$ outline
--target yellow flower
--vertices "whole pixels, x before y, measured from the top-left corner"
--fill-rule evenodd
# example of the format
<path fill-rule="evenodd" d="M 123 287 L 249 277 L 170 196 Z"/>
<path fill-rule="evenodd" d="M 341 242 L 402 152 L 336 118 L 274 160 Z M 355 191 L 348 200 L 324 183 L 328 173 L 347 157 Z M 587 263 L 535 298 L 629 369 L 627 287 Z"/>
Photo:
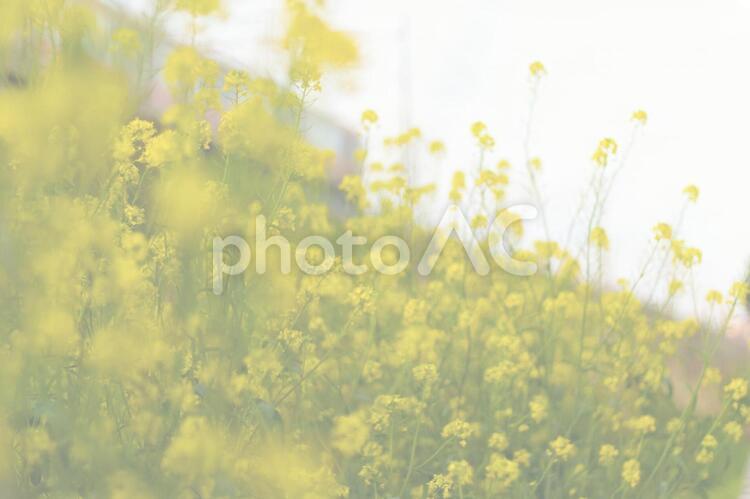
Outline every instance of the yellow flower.
<path fill-rule="evenodd" d="M 197 16 L 204 16 L 212 14 L 220 9 L 221 5 L 221 0 L 177 0 L 176 5 L 177 9 L 186 11 L 192 15 Z"/>
<path fill-rule="evenodd" d="M 695 461 L 700 464 L 708 464 L 714 461 L 715 455 L 713 451 L 706 447 L 702 447 L 696 455 Z"/>
<path fill-rule="evenodd" d="M 503 451 L 508 447 L 509 443 L 507 438 L 504 433 L 493 433 L 490 437 L 488 441 L 488 445 L 492 448 L 498 451 Z"/>
<path fill-rule="evenodd" d="M 680 263 L 687 268 L 691 268 L 696 264 L 702 262 L 702 252 L 700 249 L 692 247 L 687 247 L 682 240 L 672 240 L 671 247 L 673 254 L 673 260 Z"/>
<path fill-rule="evenodd" d="M 408 144 L 414 140 L 421 137 L 421 130 L 418 128 L 412 128 L 394 138 L 389 138 L 384 141 L 384 144 L 390 146 L 404 146 Z"/>
<path fill-rule="evenodd" d="M 708 385 L 713 384 L 717 384 L 721 382 L 722 377 L 721 373 L 718 368 L 710 367 L 705 370 L 704 377 L 704 383 Z"/>
<path fill-rule="evenodd" d="M 301 331 L 292 329 L 286 328 L 279 333 L 279 341 L 292 351 L 299 351 L 300 347 L 301 347 L 305 340 L 304 334 Z"/>
<path fill-rule="evenodd" d="M 168 446 L 162 457 L 161 466 L 166 472 L 182 474 L 189 476 L 202 475 L 209 475 L 223 468 L 231 457 L 225 452 L 226 448 L 227 436 L 223 429 L 211 423 L 204 417 L 191 416 L 182 420 L 178 429 L 172 437 Z"/>
<path fill-rule="evenodd" d="M 695 459 L 697 463 L 702 464 L 707 464 L 713 461 L 715 456 L 713 450 L 719 445 L 716 439 L 712 434 L 707 434 L 703 439 L 701 443 L 701 448 L 697 455 Z"/>
<path fill-rule="evenodd" d="M 438 375 L 436 366 L 433 364 L 422 364 L 417 366 L 412 369 L 412 373 L 415 380 L 422 383 L 428 384 L 433 382 L 437 379 Z"/>
<path fill-rule="evenodd" d="M 640 123 L 641 125 L 645 125 L 648 119 L 648 116 L 646 112 L 642 110 L 636 110 L 632 115 L 631 119 L 635 121 Z"/>
<path fill-rule="evenodd" d="M 669 282 L 668 292 L 669 296 L 673 296 L 680 292 L 684 287 L 684 283 L 679 280 L 675 279 Z"/>
<path fill-rule="evenodd" d="M 750 291 L 750 288 L 747 283 L 743 282 L 734 282 L 730 288 L 729 292 L 729 296 L 734 299 L 738 301 L 742 301 L 746 299 Z"/>
<path fill-rule="evenodd" d="M 363 111 L 361 117 L 361 121 L 363 125 L 367 128 L 377 122 L 379 118 L 377 113 L 370 109 Z"/>
<path fill-rule="evenodd" d="M 50 437 L 47 431 L 43 428 L 30 427 L 23 430 L 22 437 L 20 444 L 26 459 L 31 464 L 37 465 L 43 459 L 45 455 L 52 453 L 56 449 L 56 444 Z"/>
<path fill-rule="evenodd" d="M 653 229 L 654 234 L 657 241 L 664 240 L 670 240 L 672 237 L 672 229 L 670 225 L 665 223 L 658 223 Z"/>
<path fill-rule="evenodd" d="M 482 121 L 478 121 L 471 125 L 471 133 L 477 140 L 478 145 L 483 149 L 491 149 L 495 144 L 494 140 L 487 131 L 487 127 Z"/>
<path fill-rule="evenodd" d="M 709 434 L 706 434 L 708 435 L 705 435 L 701 443 L 702 448 L 703 447 L 710 448 L 715 448 L 719 445 L 716 439 L 713 435 Z"/>
<path fill-rule="evenodd" d="M 503 159 L 496 164 L 498 170 L 505 170 L 510 168 L 511 166 L 509 162 L 507 160 Z"/>
<path fill-rule="evenodd" d="M 614 139 L 610 138 L 603 138 L 599 144 L 599 148 L 607 152 L 607 153 L 616 154 L 618 150 L 618 145 Z"/>
<path fill-rule="evenodd" d="M 514 293 L 509 293 L 504 302 L 506 307 L 511 308 L 521 307 L 524 303 L 525 299 L 523 294 L 514 292 Z"/>
<path fill-rule="evenodd" d="M 599 454 L 599 464 L 605 465 L 610 463 L 619 455 L 619 451 L 611 444 L 605 444 L 600 447 Z"/>
<path fill-rule="evenodd" d="M 289 70 L 291 78 L 303 87 L 308 89 L 319 90 L 322 72 L 329 68 L 345 68 L 351 66 L 358 60 L 359 56 L 357 45 L 349 35 L 341 31 L 332 29 L 321 17 L 316 14 L 314 4 L 297 0 L 291 0 L 287 2 L 288 7 L 288 25 L 282 45 L 292 57 Z"/>
<path fill-rule="evenodd" d="M 529 404 L 532 419 L 538 423 L 546 418 L 549 403 L 547 398 L 543 395 L 538 395 L 533 398 Z"/>
<path fill-rule="evenodd" d="M 689 201 L 695 203 L 699 196 L 699 188 L 692 184 L 687 186 L 683 189 L 683 193 L 686 195 Z"/>
<path fill-rule="evenodd" d="M 530 466 L 531 459 L 531 455 L 528 450 L 522 449 L 518 449 L 520 450 L 515 451 L 513 455 L 513 461 L 517 463 L 521 466 L 528 467 Z"/>
<path fill-rule="evenodd" d="M 367 382 L 371 382 L 376 381 L 382 378 L 382 373 L 381 364 L 376 361 L 370 360 L 365 363 L 363 368 L 363 372 L 362 376 Z"/>
<path fill-rule="evenodd" d="M 641 475 L 640 464 L 636 459 L 630 459 L 623 464 L 622 471 L 622 478 L 625 483 L 632 488 L 635 488 L 640 482 Z"/>
<path fill-rule="evenodd" d="M 486 474 L 487 478 L 494 482 L 498 483 L 501 490 L 508 488 L 514 482 L 520 477 L 520 470 L 519 463 L 515 460 L 508 460 L 505 456 L 495 453 L 490 456 L 489 463 L 486 468 Z"/>
<path fill-rule="evenodd" d="M 139 33 L 137 31 L 126 28 L 120 28 L 112 34 L 113 50 L 115 51 L 131 57 L 135 55 L 142 50 L 142 44 Z"/>
<path fill-rule="evenodd" d="M 482 122 L 480 121 L 476 121 L 478 122 L 473 123 L 471 127 L 471 132 L 474 137 L 479 138 L 485 133 L 487 129 L 486 125 Z"/>
<path fill-rule="evenodd" d="M 473 479 L 473 470 L 470 464 L 465 459 L 460 461 L 454 461 L 449 464 L 447 470 L 449 476 L 453 479 L 454 483 L 461 485 L 467 485 L 472 483 Z"/>
<path fill-rule="evenodd" d="M 550 449 L 555 457 L 559 458 L 563 461 L 566 461 L 572 457 L 576 454 L 576 448 L 574 444 L 568 439 L 562 436 L 558 436 L 556 439 L 550 442 Z"/>
<path fill-rule="evenodd" d="M 707 303 L 720 304 L 724 301 L 724 298 L 721 292 L 717 290 L 711 290 L 707 293 L 706 298 Z"/>
<path fill-rule="evenodd" d="M 218 64 L 211 60 L 204 58 L 195 48 L 189 47 L 182 47 L 174 50 L 169 56 L 164 67 L 164 78 L 176 95 L 180 95 L 188 93 L 194 90 L 197 85 L 209 86 L 214 84 L 219 76 L 220 72 Z"/>
<path fill-rule="evenodd" d="M 333 447 L 339 450 L 346 456 L 351 456 L 359 452 L 367 441 L 369 437 L 369 428 L 362 413 L 354 413 L 353 414 L 336 417 L 334 428 L 331 435 Z"/>
<path fill-rule="evenodd" d="M 445 145 L 442 141 L 436 140 L 431 142 L 428 146 L 429 152 L 434 155 L 440 154 L 444 152 L 445 150 Z"/>
<path fill-rule="evenodd" d="M 730 421 L 724 425 L 723 430 L 734 442 L 738 442 L 743 438 L 744 432 L 742 425 L 735 421 Z"/>
<path fill-rule="evenodd" d="M 740 378 L 733 378 L 729 383 L 724 386 L 724 391 L 725 395 L 729 396 L 733 401 L 738 401 L 742 399 L 747 395 L 748 389 L 748 384 L 747 380 Z"/>
<path fill-rule="evenodd" d="M 142 161 L 145 148 L 156 134 L 156 130 L 153 123 L 139 119 L 135 119 L 123 128 L 118 139 L 115 143 L 113 154 L 114 159 L 119 162 L 123 162 Z"/>
<path fill-rule="evenodd" d="M 595 227 L 591 229 L 590 238 L 590 242 L 595 246 L 600 249 L 605 250 L 609 250 L 609 240 L 606 231 L 601 227 Z"/>
<path fill-rule="evenodd" d="M 452 478 L 449 475 L 437 474 L 428 482 L 428 493 L 427 497 L 430 499 L 447 498 L 451 498 L 451 490 L 454 486 Z"/>
<path fill-rule="evenodd" d="M 247 96 L 251 82 L 249 74 L 247 72 L 239 70 L 231 70 L 224 76 L 223 89 L 226 92 L 231 92 L 234 96 L 235 103 L 239 103 L 240 99 Z"/>
<path fill-rule="evenodd" d="M 354 160 L 358 163 L 362 163 L 366 160 L 368 151 L 362 148 L 358 148 L 354 150 L 353 155 Z"/>
<path fill-rule="evenodd" d="M 649 415 L 643 415 L 643 416 L 632 418 L 626 421 L 625 426 L 630 429 L 636 432 L 643 433 L 650 433 L 655 431 L 656 427 L 655 418 Z"/>
<path fill-rule="evenodd" d="M 458 171 L 454 173 L 452 181 L 452 187 L 449 196 L 451 200 L 455 203 L 461 201 L 461 192 L 465 189 L 466 185 L 465 179 L 465 175 L 462 171 Z"/>
<path fill-rule="evenodd" d="M 441 433 L 444 438 L 456 438 L 460 446 L 465 447 L 469 438 L 477 432 L 476 425 L 471 424 L 460 419 L 456 419 L 445 425 Z"/>
<path fill-rule="evenodd" d="M 143 208 L 129 204 L 124 207 L 124 213 L 127 224 L 134 227 L 143 224 L 145 220 L 145 213 Z"/>
<path fill-rule="evenodd" d="M 347 175 L 342 180 L 339 188 L 346 196 L 347 201 L 351 202 L 360 209 L 364 209 L 368 206 L 367 192 L 360 176 L 352 175 Z"/>
<path fill-rule="evenodd" d="M 535 61 L 530 64 L 529 69 L 531 76 L 535 78 L 538 78 L 546 74 L 546 67 L 539 61 Z"/>
<path fill-rule="evenodd" d="M 618 146 L 615 140 L 611 138 L 604 138 L 599 143 L 597 148 L 592 156 L 594 163 L 601 167 L 606 166 L 613 155 L 617 154 Z"/>
<path fill-rule="evenodd" d="M 487 227 L 488 223 L 488 220 L 486 216 L 482 215 L 477 215 L 472 218 L 470 225 L 473 229 L 481 229 Z"/>
<path fill-rule="evenodd" d="M 173 163 L 179 159 L 179 149 L 176 132 L 172 130 L 167 130 L 152 139 L 148 144 L 145 151 L 144 158 L 149 167 L 158 168 L 163 166 L 169 163 Z"/>
<path fill-rule="evenodd" d="M 592 156 L 592 160 L 599 166 L 606 166 L 608 159 L 608 154 L 600 148 L 597 148 Z"/>

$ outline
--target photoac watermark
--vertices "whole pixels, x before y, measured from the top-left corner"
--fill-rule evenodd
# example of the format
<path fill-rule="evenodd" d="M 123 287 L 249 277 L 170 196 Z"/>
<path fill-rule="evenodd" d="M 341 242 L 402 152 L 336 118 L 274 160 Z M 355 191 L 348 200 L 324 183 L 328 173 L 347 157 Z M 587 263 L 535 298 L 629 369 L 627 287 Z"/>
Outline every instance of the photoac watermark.
<path fill-rule="evenodd" d="M 213 238 L 213 291 L 216 296 L 223 293 L 225 276 L 234 276 L 242 274 L 249 268 L 254 256 L 254 269 L 257 274 L 263 274 L 268 270 L 267 253 L 273 246 L 279 250 L 279 270 L 283 275 L 292 271 L 292 259 L 300 271 L 309 275 L 322 275 L 332 270 L 337 254 L 335 246 L 328 238 L 318 235 L 308 236 L 299 241 L 294 249 L 286 238 L 280 235 L 268 236 L 265 216 L 259 214 L 256 218 L 254 250 L 245 238 L 235 235 Z M 359 275 L 372 271 L 387 275 L 396 275 L 407 270 L 413 260 L 410 247 L 403 238 L 393 235 L 386 235 L 375 240 L 369 248 L 370 265 L 354 263 L 354 248 L 367 246 L 367 237 L 354 235 L 349 229 L 335 240 L 335 244 L 340 247 L 341 271 L 350 275 Z M 455 237 L 463 246 L 474 272 L 483 276 L 490 272 L 490 265 L 470 224 L 458 206 L 450 205 L 438 223 L 426 248 L 419 259 L 416 269 L 420 275 L 426 276 L 431 273 L 450 238 Z M 524 220 L 534 220 L 538 214 L 536 207 L 528 204 L 520 204 L 503 209 L 486 229 L 490 255 L 500 269 L 516 276 L 531 276 L 537 272 L 537 265 L 532 262 L 516 260 L 507 251 L 505 245 L 505 234 L 514 223 Z M 230 264 L 225 261 L 226 248 L 235 248 L 239 254 L 235 262 Z M 319 261 L 311 264 L 307 253 L 314 247 L 319 249 L 323 256 Z M 385 261 L 383 256 L 385 249 L 390 247 L 399 255 L 395 261 Z"/>

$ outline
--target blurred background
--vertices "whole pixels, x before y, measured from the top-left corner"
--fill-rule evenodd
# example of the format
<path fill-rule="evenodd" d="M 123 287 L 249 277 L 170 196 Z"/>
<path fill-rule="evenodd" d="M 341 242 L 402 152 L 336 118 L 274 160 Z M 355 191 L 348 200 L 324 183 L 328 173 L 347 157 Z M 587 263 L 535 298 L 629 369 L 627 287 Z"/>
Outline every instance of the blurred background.
<path fill-rule="evenodd" d="M 390 136 L 416 125 L 427 139 L 444 139 L 448 152 L 439 165 L 416 157 L 419 179 L 433 179 L 444 186 L 455 169 L 473 169 L 478 157 L 468 128 L 473 121 L 484 120 L 497 142 L 495 157 L 509 159 L 523 180 L 523 145 L 529 100 L 528 63 L 540 59 L 548 69 L 538 95 L 531 136 L 531 153 L 544 163 L 540 178 L 553 237 L 563 240 L 592 166 L 590 156 L 601 137 L 613 137 L 624 147 L 631 137 L 630 113 L 641 108 L 649 113 L 648 125 L 637 136 L 625 170 L 619 175 L 604 221 L 612 243 L 607 281 L 614 283 L 619 276 L 634 280 L 644 262 L 652 226 L 660 221 L 675 223 L 685 200 L 676 185 L 696 184 L 702 189 L 699 203 L 688 208 L 680 236 L 703 250 L 703 263 L 695 272 L 695 293 L 700 308 L 707 289 L 725 290 L 744 275 L 750 252 L 750 231 L 746 230 L 747 192 L 750 164 L 746 150 L 750 104 L 750 59 L 745 55 L 750 42 L 750 0 L 641 0 L 617 1 L 583 0 L 479 1 L 450 2 L 381 0 L 377 2 L 327 0 L 331 23 L 357 37 L 364 57 L 359 69 L 324 82 L 338 91 L 322 93 L 314 105 L 315 112 L 345 136 L 334 140 L 340 153 L 356 147 L 349 136 L 358 130 L 359 114 L 350 110 L 372 108 L 380 115 L 379 133 Z M 284 72 L 274 47 L 282 28 L 282 0 L 224 0 L 224 14 L 201 23 L 194 43 L 230 66 L 239 66 L 283 81 Z M 147 16 L 153 4 L 150 0 L 104 0 L 104 4 L 136 16 Z M 167 36 L 179 43 L 192 40 L 190 18 L 175 18 L 166 27 Z M 676 313 L 694 313 L 691 292 L 679 299 Z M 508 203 L 529 201 L 522 190 Z M 442 206 L 434 206 L 433 217 L 442 214 Z"/>

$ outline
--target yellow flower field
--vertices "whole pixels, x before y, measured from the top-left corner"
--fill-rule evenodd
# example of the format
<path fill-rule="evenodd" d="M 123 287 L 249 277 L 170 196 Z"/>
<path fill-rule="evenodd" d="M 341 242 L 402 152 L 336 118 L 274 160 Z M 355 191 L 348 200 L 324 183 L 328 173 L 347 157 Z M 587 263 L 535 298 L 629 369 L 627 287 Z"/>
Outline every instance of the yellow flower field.
<path fill-rule="evenodd" d="M 516 165 L 494 155 L 496 139 L 484 122 L 466 123 L 466 134 L 474 138 L 479 162 L 455 174 L 450 186 L 416 183 L 408 158 L 395 164 L 378 156 L 383 151 L 417 151 L 437 163 L 450 142 L 426 140 L 417 128 L 388 134 L 378 127 L 378 110 L 351 110 L 361 121 L 353 170 L 333 175 L 338 153 L 315 145 L 305 120 L 311 102 L 327 90 L 324 78 L 359 61 L 356 39 L 328 24 L 323 2 L 287 0 L 284 38 L 275 42 L 289 73 L 285 82 L 221 65 L 190 44 L 171 47 L 160 64 L 157 26 L 139 22 L 105 29 L 99 11 L 88 3 L 59 0 L 3 0 L 0 5 L 0 496 L 4 498 L 502 498 L 662 498 L 723 497 L 728 482 L 739 480 L 748 447 L 744 429 L 750 421 L 747 371 L 724 376 L 715 358 L 733 315 L 749 293 L 744 283 L 706 295 L 711 320 L 674 318 L 667 313 L 669 302 L 688 282 L 703 253 L 681 238 L 679 221 L 655 224 L 648 258 L 637 280 L 606 284 L 601 266 L 610 243 L 601 215 L 627 150 L 626 140 L 607 136 L 591 148 L 589 192 L 578 213 L 587 237 L 575 241 L 533 240 L 523 233 L 527 222 L 547 226 L 538 179 L 545 171 L 539 157 Z M 421 208 L 449 202 L 468 219 L 462 235 L 473 233 L 490 271 L 476 272 L 477 259 L 457 237 L 447 240 L 441 254 L 417 269 L 419 258 L 432 245 L 434 228 L 419 219 Z M 183 15 L 194 23 L 221 8 L 219 0 L 156 1 L 159 17 Z M 334 242 L 342 233 L 368 240 L 329 260 L 325 247 L 303 242 L 313 234 Z M 527 187 L 540 213 L 533 223 L 505 203 L 508 191 Z M 162 79 L 172 100 L 157 117 L 144 111 L 152 79 Z M 675 374 L 686 349 L 694 351 L 701 364 L 690 377 Z M 666 303 L 655 301 L 641 278 L 648 275 L 669 291 Z M 533 88 L 548 75 L 543 62 L 531 61 L 526 75 Z M 686 204 L 700 202 L 698 186 L 674 185 Z M 487 257 L 501 247 L 516 266 L 506 270 Z M 649 127 L 646 110 L 622 118 L 639 130 Z M 411 262 L 399 269 L 400 255 L 395 240 L 409 245 Z M 504 239 L 491 230 L 495 219 L 508 229 Z M 532 276 L 514 271 L 532 262 L 537 270 Z M 698 402 L 711 394 L 717 402 L 706 410 Z M 247 253 L 229 235 L 251 242 Z M 241 272 L 232 264 L 248 256 Z"/>

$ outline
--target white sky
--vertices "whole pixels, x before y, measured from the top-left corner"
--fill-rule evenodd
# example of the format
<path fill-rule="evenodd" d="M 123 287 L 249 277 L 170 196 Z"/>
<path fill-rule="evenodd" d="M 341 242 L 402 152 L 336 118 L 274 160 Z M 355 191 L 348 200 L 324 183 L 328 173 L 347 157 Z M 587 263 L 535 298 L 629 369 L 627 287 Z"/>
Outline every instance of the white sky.
<path fill-rule="evenodd" d="M 477 119 L 485 122 L 498 143 L 493 158 L 507 157 L 520 173 L 523 163 L 522 146 L 528 101 L 528 63 L 538 59 L 547 66 L 534 121 L 532 154 L 543 158 L 542 186 L 554 236 L 564 238 L 572 212 L 591 169 L 590 157 L 600 137 L 613 136 L 624 146 L 630 134 L 629 114 L 641 107 L 649 113 L 649 123 L 638 138 L 626 169 L 620 174 L 604 223 L 611 239 L 609 278 L 636 277 L 652 227 L 658 221 L 674 221 L 683 203 L 682 188 L 692 182 L 701 188 L 701 201 L 688 211 L 683 237 L 704 251 L 704 260 L 695 277 L 700 299 L 708 288 L 727 289 L 732 281 L 741 278 L 750 255 L 750 233 L 747 214 L 750 210 L 750 158 L 746 149 L 750 127 L 750 0 L 470 0 L 456 1 L 414 0 L 328 0 L 329 21 L 359 39 L 363 56 L 361 68 L 335 80 L 315 105 L 355 129 L 362 109 L 374 108 L 382 118 L 381 133 L 394 134 L 406 124 L 419 126 L 426 137 L 444 139 L 449 153 L 442 165 L 422 164 L 422 175 L 444 182 L 456 168 L 470 169 L 477 162 L 467 127 Z M 280 29 L 282 0 L 225 0 L 227 17 L 210 22 L 198 41 L 230 60 L 257 68 L 272 68 L 276 57 L 269 45 Z M 133 7 L 144 0 L 124 2 Z"/>

